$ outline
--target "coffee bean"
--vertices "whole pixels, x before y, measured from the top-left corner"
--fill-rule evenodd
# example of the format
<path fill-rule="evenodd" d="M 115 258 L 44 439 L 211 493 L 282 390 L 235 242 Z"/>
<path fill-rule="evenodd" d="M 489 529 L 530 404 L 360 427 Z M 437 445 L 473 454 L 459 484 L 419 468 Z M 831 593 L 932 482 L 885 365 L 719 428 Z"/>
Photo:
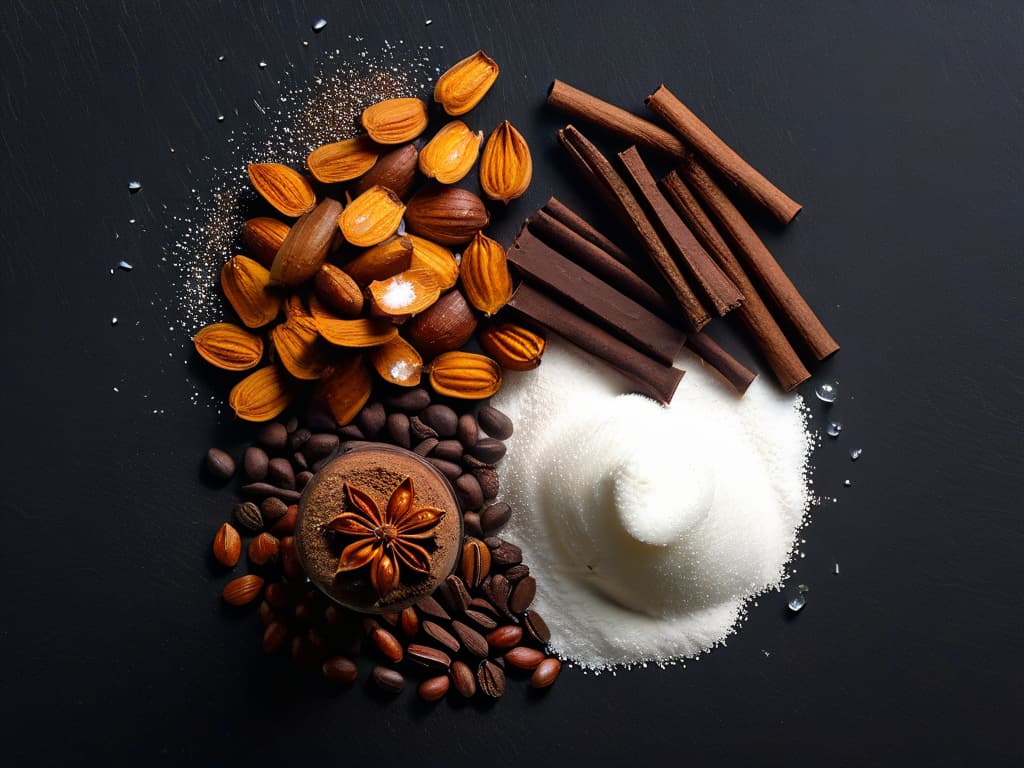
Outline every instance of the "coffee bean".
<path fill-rule="evenodd" d="M 288 641 L 289 637 L 289 631 L 287 625 L 280 621 L 272 621 L 264 630 L 262 647 L 265 653 L 269 655 L 280 652 Z"/>
<path fill-rule="evenodd" d="M 380 622 L 375 618 L 367 616 L 363 618 L 361 624 L 363 633 L 367 638 L 371 638 L 374 632 L 378 629 L 382 628 Z"/>
<path fill-rule="evenodd" d="M 510 418 L 502 412 L 488 405 L 481 408 L 476 416 L 480 427 L 487 435 L 498 440 L 507 440 L 513 433 L 513 424 Z"/>
<path fill-rule="evenodd" d="M 522 562 L 522 552 L 519 547 L 504 540 L 498 540 L 498 544 L 491 548 L 492 561 L 494 564 L 502 567 L 516 565 Z"/>
<path fill-rule="evenodd" d="M 292 461 L 293 466 L 296 471 L 303 471 L 307 470 L 309 465 L 305 454 L 301 451 L 293 452 Z"/>
<path fill-rule="evenodd" d="M 307 428 L 303 427 L 295 430 L 290 434 L 288 445 L 290 450 L 294 452 L 300 450 L 312 436 L 312 432 Z"/>
<path fill-rule="evenodd" d="M 467 537 L 464 542 L 460 562 L 460 570 L 464 583 L 470 588 L 478 588 L 490 571 L 491 563 L 491 556 L 490 551 L 484 543 L 478 539 Z"/>
<path fill-rule="evenodd" d="M 417 416 L 410 417 L 410 433 L 413 440 L 418 441 L 424 440 L 428 438 L 437 438 L 438 434 L 433 428 L 427 425 Z"/>
<path fill-rule="evenodd" d="M 511 507 L 506 502 L 496 502 L 486 507 L 480 514 L 480 519 L 481 525 L 486 534 L 489 535 L 498 530 L 506 524 L 511 516 Z"/>
<path fill-rule="evenodd" d="M 262 530 L 264 523 L 264 518 L 259 507 L 254 503 L 250 501 L 235 505 L 232 514 L 235 521 L 242 527 L 250 531 L 255 532 Z"/>
<path fill-rule="evenodd" d="M 437 592 L 450 612 L 457 614 L 462 613 L 468 606 L 471 599 L 465 584 L 458 576 L 453 574 L 449 576 L 438 587 Z"/>
<path fill-rule="evenodd" d="M 378 688 L 389 693 L 399 693 L 404 687 L 404 678 L 398 671 L 379 665 L 374 667 L 371 673 L 371 678 Z"/>
<path fill-rule="evenodd" d="M 457 620 L 452 622 L 452 629 L 461 644 L 463 649 L 469 653 L 480 658 L 487 657 L 489 649 L 487 641 L 484 636 L 463 622 Z"/>
<path fill-rule="evenodd" d="M 427 456 L 439 442 L 436 437 L 428 437 L 417 444 L 413 450 L 417 454 L 423 457 Z"/>
<path fill-rule="evenodd" d="M 454 487 L 456 494 L 459 499 L 462 509 L 467 510 L 476 510 L 480 508 L 484 501 L 484 495 L 479 482 L 475 476 L 467 473 L 468 474 L 462 474 L 455 479 Z"/>
<path fill-rule="evenodd" d="M 296 490 L 302 491 L 308 483 L 313 478 L 314 472 L 307 470 L 305 470 L 296 474 Z"/>
<path fill-rule="evenodd" d="M 479 514 L 475 512 L 467 512 L 463 514 L 464 527 L 464 531 L 466 535 L 477 538 L 482 538 L 484 535 L 481 525 L 481 519 Z"/>
<path fill-rule="evenodd" d="M 495 574 L 487 583 L 484 589 L 486 596 L 499 613 L 507 618 L 515 621 L 515 616 L 509 612 L 508 605 L 508 601 L 511 590 L 511 586 L 505 577 L 500 574 Z"/>
<path fill-rule="evenodd" d="M 485 613 L 468 607 L 463 613 L 464 617 L 468 619 L 483 630 L 488 631 L 492 630 L 497 627 L 497 621 L 493 618 Z"/>
<path fill-rule="evenodd" d="M 316 432 L 330 432 L 336 430 L 338 425 L 332 414 L 326 406 L 318 401 L 313 401 L 307 410 L 305 416 L 306 425 L 312 430 Z"/>
<path fill-rule="evenodd" d="M 301 579 L 305 580 L 305 575 L 303 571 L 296 552 L 293 536 L 289 535 L 279 539 L 279 557 L 282 572 L 288 581 L 297 581 Z"/>
<path fill-rule="evenodd" d="M 498 611 L 487 599 L 480 597 L 474 597 L 470 602 L 467 610 L 473 610 L 481 612 L 493 618 L 498 618 Z"/>
<path fill-rule="evenodd" d="M 244 485 L 240 488 L 243 494 L 264 498 L 270 496 L 276 496 L 285 501 L 292 502 L 297 502 L 301 495 L 298 491 L 281 488 L 266 482 L 257 482 Z"/>
<path fill-rule="evenodd" d="M 476 679 L 472 669 L 464 661 L 455 661 L 452 666 L 450 673 L 452 684 L 456 691 L 463 697 L 468 699 L 474 696 L 476 692 Z"/>
<path fill-rule="evenodd" d="M 226 452 L 217 448 L 210 448 L 206 455 L 206 466 L 209 473 L 215 478 L 219 480 L 228 480 L 234 475 L 236 468 L 234 459 Z"/>
<path fill-rule="evenodd" d="M 275 582 L 268 585 L 265 590 L 264 599 L 276 610 L 283 610 L 289 605 L 290 599 L 289 591 L 283 583 L 279 582 Z"/>
<path fill-rule="evenodd" d="M 393 443 L 407 449 L 411 448 L 411 437 L 410 432 L 409 417 L 404 413 L 397 412 L 387 416 L 386 423 L 386 430 L 389 440 Z"/>
<path fill-rule="evenodd" d="M 463 456 L 463 463 L 466 468 L 471 471 L 481 468 L 490 467 L 494 466 L 476 458 L 469 453 L 465 453 Z"/>
<path fill-rule="evenodd" d="M 403 657 L 403 649 L 401 644 L 395 636 L 390 632 L 382 627 L 375 629 L 370 638 L 372 642 L 378 650 L 385 658 L 393 663 L 397 663 L 401 661 Z"/>
<path fill-rule="evenodd" d="M 295 477 L 293 468 L 291 464 L 287 459 L 281 458 L 275 458 L 270 460 L 268 467 L 268 481 L 272 484 L 280 488 L 287 490 L 293 490 L 295 486 Z"/>
<path fill-rule="evenodd" d="M 275 522 L 284 516 L 288 510 L 288 505 L 278 497 L 271 496 L 263 500 L 260 505 L 259 510 L 264 520 L 271 523 Z"/>
<path fill-rule="evenodd" d="M 404 390 L 393 396 L 387 399 L 388 407 L 410 413 L 418 412 L 429 406 L 431 401 L 430 394 L 424 388 L 414 388 L 412 389 Z"/>
<path fill-rule="evenodd" d="M 474 415 L 470 413 L 466 413 L 459 416 L 456 431 L 456 437 L 465 448 L 470 448 L 474 446 L 479 438 L 479 431 L 477 421 Z"/>
<path fill-rule="evenodd" d="M 461 646 L 459 640 L 445 629 L 438 624 L 432 621 L 423 621 L 422 628 L 424 633 L 450 653 L 454 654 L 459 651 Z"/>
<path fill-rule="evenodd" d="M 297 417 L 293 415 L 289 417 L 285 424 L 286 431 L 289 435 L 293 433 L 298 429 L 299 423 Z"/>
<path fill-rule="evenodd" d="M 307 457 L 314 460 L 329 454 L 337 448 L 340 442 L 339 435 L 325 432 L 312 435 L 303 447 Z"/>
<path fill-rule="evenodd" d="M 462 468 L 457 464 L 445 460 L 427 457 L 427 460 L 437 468 L 450 481 L 456 481 L 459 477 L 463 475 Z"/>
<path fill-rule="evenodd" d="M 337 431 L 340 440 L 364 440 L 366 436 L 358 425 L 354 424 L 348 424 Z"/>
<path fill-rule="evenodd" d="M 476 478 L 481 489 L 484 500 L 491 500 L 497 497 L 499 490 L 499 477 L 497 471 L 491 467 L 483 467 L 472 470 L 472 475 Z"/>
<path fill-rule="evenodd" d="M 468 452 L 476 458 L 488 464 L 496 464 L 505 454 L 507 450 L 505 444 L 496 439 L 488 437 L 479 440 Z"/>
<path fill-rule="evenodd" d="M 444 697 L 449 689 L 450 683 L 448 675 L 441 675 L 436 677 L 428 678 L 420 683 L 417 690 L 418 694 L 423 701 L 435 702 Z"/>
<path fill-rule="evenodd" d="M 342 684 L 350 684 L 356 680 L 358 676 L 358 666 L 350 659 L 343 656 L 335 656 L 327 659 L 323 662 L 322 667 L 323 674 L 326 679 L 333 683 Z"/>
<path fill-rule="evenodd" d="M 278 422 L 270 422 L 262 426 L 257 433 L 257 441 L 261 446 L 270 451 L 279 451 L 284 450 L 287 445 L 288 437 L 288 433 L 285 425 Z"/>
<path fill-rule="evenodd" d="M 374 402 L 364 407 L 357 416 L 357 423 L 367 439 L 374 439 L 383 429 L 386 422 L 386 413 L 382 404 L 378 402 Z"/>
<path fill-rule="evenodd" d="M 442 620 L 450 620 L 450 615 L 433 596 L 426 596 L 418 601 L 415 605 L 418 611 L 423 615 Z"/>
<path fill-rule="evenodd" d="M 545 658 L 543 651 L 524 646 L 518 646 L 511 649 L 504 654 L 504 658 L 507 663 L 519 669 L 528 670 L 534 670 Z"/>
<path fill-rule="evenodd" d="M 435 430 L 439 437 L 452 437 L 456 434 L 458 422 L 458 415 L 451 407 L 441 404 L 433 404 L 424 409 L 420 415 L 421 420 L 427 425 Z"/>
<path fill-rule="evenodd" d="M 276 535 L 293 535 L 297 517 L 298 506 L 293 504 L 288 506 L 284 515 L 280 518 L 270 527 L 270 531 Z"/>
<path fill-rule="evenodd" d="M 528 610 L 522 618 L 522 624 L 527 633 L 537 642 L 542 645 L 546 645 L 550 640 L 550 630 L 540 615 L 535 610 Z"/>
<path fill-rule="evenodd" d="M 392 627 L 397 627 L 400 620 L 400 612 L 386 612 L 378 615 L 388 625 Z"/>
<path fill-rule="evenodd" d="M 504 694 L 506 685 L 505 674 L 499 665 L 488 659 L 483 659 L 477 668 L 477 681 L 479 689 L 483 694 L 491 698 L 499 698 Z"/>
<path fill-rule="evenodd" d="M 506 570 L 503 573 L 510 583 L 515 583 L 523 578 L 530 575 L 530 571 L 529 567 L 523 564 L 519 564 L 510 567 Z"/>
<path fill-rule="evenodd" d="M 401 612 L 399 625 L 404 635 L 410 638 L 415 636 L 419 629 L 420 624 L 418 615 L 413 607 L 409 606 Z"/>
<path fill-rule="evenodd" d="M 490 647 L 497 650 L 504 650 L 517 646 L 520 642 L 523 636 L 523 631 L 521 627 L 514 625 L 506 625 L 498 627 L 487 634 L 486 639 Z"/>
<path fill-rule="evenodd" d="M 256 482 L 262 481 L 266 479 L 268 468 L 269 458 L 266 452 L 257 445 L 248 446 L 243 455 L 243 470 L 249 481 Z"/>
<path fill-rule="evenodd" d="M 536 580 L 531 576 L 527 576 L 518 582 L 512 590 L 508 602 L 508 606 L 511 611 L 518 614 L 527 610 L 532 603 L 536 593 Z"/>
<path fill-rule="evenodd" d="M 531 676 L 530 683 L 533 688 L 539 689 L 548 687 L 554 683 L 558 676 L 561 669 L 561 664 L 559 660 L 554 658 L 546 658 L 537 666 Z"/>
<path fill-rule="evenodd" d="M 406 647 L 406 658 L 415 663 L 430 670 L 447 671 L 451 664 L 451 659 L 449 655 L 438 649 L 421 644 L 411 643 Z"/>
<path fill-rule="evenodd" d="M 459 440 L 449 439 L 439 441 L 431 452 L 430 456 L 455 463 L 460 463 L 463 455 L 463 447 Z"/>

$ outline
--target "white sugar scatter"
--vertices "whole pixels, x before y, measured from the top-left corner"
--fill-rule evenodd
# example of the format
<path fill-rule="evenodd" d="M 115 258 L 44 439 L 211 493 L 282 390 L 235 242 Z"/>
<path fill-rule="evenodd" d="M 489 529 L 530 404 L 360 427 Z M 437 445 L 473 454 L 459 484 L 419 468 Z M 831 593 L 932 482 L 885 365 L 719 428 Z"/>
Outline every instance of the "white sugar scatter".
<path fill-rule="evenodd" d="M 314 22 L 312 26 L 312 30 L 317 33 L 323 30 L 327 25 L 327 20 L 323 18 L 319 18 Z"/>
<path fill-rule="evenodd" d="M 413 376 L 416 372 L 420 370 L 420 366 L 413 365 L 403 359 L 396 362 L 390 367 L 389 372 L 393 381 L 398 382 L 402 382 L 406 381 Z"/>
<path fill-rule="evenodd" d="M 136 180 L 132 180 L 128 182 L 128 188 L 129 192 L 133 194 L 141 190 L 142 186 L 141 182 Z"/>
<path fill-rule="evenodd" d="M 399 310 L 412 304 L 417 298 L 415 287 L 412 282 L 396 277 L 390 281 L 381 297 L 381 303 L 384 308 L 392 310 Z"/>

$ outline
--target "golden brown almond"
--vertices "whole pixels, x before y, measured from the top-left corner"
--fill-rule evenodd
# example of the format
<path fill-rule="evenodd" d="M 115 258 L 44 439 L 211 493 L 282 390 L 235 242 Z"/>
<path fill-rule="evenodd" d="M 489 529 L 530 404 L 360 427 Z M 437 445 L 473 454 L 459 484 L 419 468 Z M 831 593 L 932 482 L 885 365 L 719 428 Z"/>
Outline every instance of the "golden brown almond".
<path fill-rule="evenodd" d="M 513 288 L 511 276 L 507 263 L 505 249 L 496 241 L 478 232 L 472 241 L 464 249 L 460 266 L 460 276 L 464 293 L 468 301 L 476 308 L 489 317 L 505 305 L 511 297 Z"/>
<path fill-rule="evenodd" d="M 489 136 L 481 158 L 479 175 L 482 190 L 487 197 L 507 204 L 512 199 L 522 196 L 526 191 L 532 179 L 532 160 L 529 148 L 525 140 L 509 121 L 505 120 Z"/>
<path fill-rule="evenodd" d="M 255 260 L 241 255 L 236 255 L 225 263 L 220 272 L 221 287 L 226 297 L 244 325 L 250 328 L 258 328 L 272 321 L 279 313 L 281 302 L 280 297 L 269 289 L 270 283 L 270 272 Z"/>
<path fill-rule="evenodd" d="M 338 315 L 325 304 L 314 294 L 309 297 L 308 303 L 310 311 L 310 316 L 315 320 L 336 320 L 345 319 Z"/>
<path fill-rule="evenodd" d="M 325 183 L 341 183 L 357 178 L 370 170 L 378 160 L 378 148 L 365 134 L 352 138 L 323 145 L 312 151 L 307 158 L 307 166 L 314 177 L 319 181 Z"/>
<path fill-rule="evenodd" d="M 411 238 L 404 236 L 390 239 L 365 251 L 344 266 L 345 271 L 360 287 L 365 287 L 375 280 L 382 280 L 410 268 L 414 245 Z"/>
<path fill-rule="evenodd" d="M 319 343 L 320 338 L 316 319 L 310 318 L 302 318 L 296 317 L 278 325 L 271 330 L 270 335 L 277 355 L 277 359 L 292 376 L 301 380 L 317 380 L 326 366 L 326 361 Z"/>
<path fill-rule="evenodd" d="M 338 218 L 338 225 L 346 240 L 356 246 L 367 247 L 380 244 L 396 233 L 405 211 L 406 207 L 394 192 L 384 187 L 375 186 L 360 195 L 348 205 Z"/>
<path fill-rule="evenodd" d="M 272 534 L 268 532 L 262 532 L 252 539 L 248 546 L 248 559 L 253 565 L 262 566 L 277 560 L 279 552 L 279 540 Z"/>
<path fill-rule="evenodd" d="M 424 238 L 413 235 L 407 235 L 412 245 L 412 252 L 410 260 L 410 268 L 423 268 L 431 270 L 434 274 L 442 291 L 446 291 L 457 283 L 459 271 L 459 265 L 451 251 L 445 247 Z"/>
<path fill-rule="evenodd" d="M 236 529 L 228 523 L 224 523 L 219 528 L 214 538 L 213 545 L 213 555 L 218 562 L 228 567 L 232 567 L 236 565 L 239 559 L 241 550 L 241 539 Z"/>
<path fill-rule="evenodd" d="M 409 143 L 394 149 L 380 156 L 376 164 L 352 186 L 352 194 L 358 195 L 375 185 L 383 186 L 394 191 L 402 200 L 406 198 L 416 178 L 418 163 L 418 151 L 413 143 Z"/>
<path fill-rule="evenodd" d="M 428 125 L 427 105 L 420 99 L 412 98 L 396 98 L 377 103 L 365 109 L 361 117 L 362 124 L 372 140 L 380 144 L 390 145 L 406 143 L 420 135 Z"/>
<path fill-rule="evenodd" d="M 373 382 L 372 377 L 361 355 L 355 355 L 338 363 L 326 372 L 318 385 L 314 398 L 325 406 L 340 426 L 345 426 L 352 420 L 369 399 Z"/>
<path fill-rule="evenodd" d="M 335 200 L 326 197 L 314 209 L 297 220 L 275 256 L 270 272 L 270 282 L 276 285 L 297 286 L 309 281 L 325 262 L 330 251 L 337 228 L 338 216 L 342 214 L 342 204 Z"/>
<path fill-rule="evenodd" d="M 404 332 L 412 345 L 426 358 L 431 358 L 441 353 L 459 349 L 471 338 L 477 326 L 477 318 L 462 293 L 456 289 L 443 294 L 432 306 L 412 319 L 404 328 Z"/>
<path fill-rule="evenodd" d="M 270 267 L 278 250 L 288 234 L 290 226 L 284 222 L 270 217 L 256 217 L 246 221 L 243 226 L 241 234 L 242 242 L 248 254 L 265 266 Z"/>
<path fill-rule="evenodd" d="M 342 269 L 332 264 L 323 264 L 314 279 L 314 291 L 317 298 L 331 311 L 342 317 L 356 317 L 361 314 L 364 303 L 362 291 L 357 283 Z"/>
<path fill-rule="evenodd" d="M 435 179 L 442 184 L 452 184 L 462 179 L 472 168 L 478 156 L 483 139 L 483 132 L 473 132 L 462 120 L 454 120 L 442 127 L 420 152 L 418 163 L 420 170 L 426 177 Z"/>
<path fill-rule="evenodd" d="M 328 342 L 337 346 L 352 348 L 360 348 L 376 346 L 388 342 L 398 334 L 398 328 L 387 319 L 360 318 L 348 320 L 340 320 L 321 318 L 315 318 L 321 336 Z"/>
<path fill-rule="evenodd" d="M 441 75 L 435 84 L 434 99 L 441 104 L 447 114 L 455 116 L 464 114 L 474 108 L 483 98 L 496 80 L 499 74 L 499 68 L 495 61 L 480 50 L 458 62 Z"/>
<path fill-rule="evenodd" d="M 440 290 L 435 273 L 431 270 L 423 268 L 412 268 L 382 281 L 375 281 L 369 285 L 368 290 L 374 306 L 381 314 L 398 317 L 416 314 L 428 308 L 439 298 Z"/>
<path fill-rule="evenodd" d="M 405 215 L 409 231 L 443 245 L 459 245 L 468 241 L 489 223 L 489 214 L 482 200 L 470 191 L 459 188 L 430 184 L 421 189 L 410 199 Z"/>
<path fill-rule="evenodd" d="M 262 590 L 264 581 L 261 577 L 251 574 L 247 574 L 231 581 L 225 586 L 222 594 L 224 601 L 233 606 L 242 606 L 250 603 L 258 598 Z"/>
<path fill-rule="evenodd" d="M 545 339 L 531 330 L 509 322 L 503 322 L 490 325 L 480 331 L 478 338 L 481 348 L 496 360 L 503 368 L 520 371 L 530 370 L 539 366 L 545 347 Z"/>
<path fill-rule="evenodd" d="M 301 174 L 288 166 L 277 163 L 248 164 L 248 174 L 253 187 L 271 206 L 284 215 L 290 217 L 297 217 L 313 209 L 316 203 L 315 192 L 307 179 Z"/>
<path fill-rule="evenodd" d="M 214 323 L 199 330 L 193 338 L 193 343 L 198 354 L 209 363 L 224 370 L 237 371 L 249 370 L 257 365 L 262 357 L 264 347 L 262 338 L 232 323 Z"/>
<path fill-rule="evenodd" d="M 298 317 L 304 317 L 308 318 L 313 317 L 301 295 L 294 293 L 288 295 L 283 302 L 283 307 L 286 319 L 290 319 Z"/>
<path fill-rule="evenodd" d="M 459 351 L 441 353 L 429 366 L 429 381 L 434 390 L 439 394 L 460 399 L 483 399 L 494 395 L 500 388 L 502 381 L 501 368 L 495 361 L 483 355 Z"/>
<path fill-rule="evenodd" d="M 404 387 L 414 387 L 420 383 L 423 365 L 422 357 L 412 345 L 400 336 L 395 336 L 392 340 L 369 350 L 367 355 L 370 363 L 380 376 L 387 382 Z"/>
<path fill-rule="evenodd" d="M 238 418 L 248 421 L 260 422 L 269 420 L 279 415 L 290 404 L 294 391 L 293 384 L 283 372 L 275 366 L 271 365 L 256 370 L 234 386 L 229 395 L 228 402 Z"/>

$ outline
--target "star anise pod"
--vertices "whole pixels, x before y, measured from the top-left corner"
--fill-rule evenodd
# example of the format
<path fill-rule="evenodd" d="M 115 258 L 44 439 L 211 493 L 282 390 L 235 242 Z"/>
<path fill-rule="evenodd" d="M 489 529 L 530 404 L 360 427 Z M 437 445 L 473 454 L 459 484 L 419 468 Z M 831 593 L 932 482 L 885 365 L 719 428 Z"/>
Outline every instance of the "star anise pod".
<path fill-rule="evenodd" d="M 431 538 L 434 529 L 444 515 L 444 511 L 433 507 L 417 507 L 412 478 L 407 476 L 393 491 L 386 508 L 382 513 L 372 498 L 361 490 L 345 482 L 344 489 L 349 501 L 356 511 L 342 513 L 328 522 L 326 528 L 334 532 L 360 537 L 344 548 L 340 556 L 337 573 L 352 571 L 369 565 L 371 582 L 379 596 L 383 598 L 400 584 L 400 565 L 420 574 L 429 574 L 431 559 L 430 552 L 413 541 Z"/>

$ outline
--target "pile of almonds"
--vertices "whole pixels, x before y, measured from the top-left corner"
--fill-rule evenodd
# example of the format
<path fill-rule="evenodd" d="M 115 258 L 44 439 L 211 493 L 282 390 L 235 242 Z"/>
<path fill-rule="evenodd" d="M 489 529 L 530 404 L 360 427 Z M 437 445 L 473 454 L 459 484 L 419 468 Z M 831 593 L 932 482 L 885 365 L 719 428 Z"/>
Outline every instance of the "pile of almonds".
<path fill-rule="evenodd" d="M 217 322 L 197 331 L 192 342 L 201 358 L 225 371 L 252 371 L 232 388 L 228 401 L 238 418 L 260 422 L 272 420 L 294 403 L 308 381 L 312 405 L 345 426 L 371 398 L 375 378 L 400 387 L 417 387 L 424 376 L 436 393 L 456 399 L 484 400 L 500 389 L 503 368 L 525 370 L 538 365 L 545 340 L 531 329 L 492 317 L 509 301 L 513 288 L 503 246 L 483 233 L 491 218 L 486 205 L 474 191 L 452 186 L 463 179 L 479 160 L 480 189 L 488 199 L 505 203 L 525 193 L 532 176 L 532 160 L 525 139 L 505 120 L 486 139 L 458 119 L 443 124 L 419 150 L 417 144 L 429 125 L 427 104 L 417 98 L 395 98 L 366 107 L 360 118 L 366 133 L 316 148 L 307 157 L 305 173 L 277 162 L 248 165 L 252 186 L 282 218 L 262 216 L 246 220 L 241 236 L 246 253 L 233 256 L 220 270 L 221 287 L 240 323 Z M 464 115 L 482 99 L 498 77 L 498 65 L 481 51 L 461 60 L 438 79 L 433 96 L 449 116 Z M 475 337 L 486 355 L 462 349 Z M 462 248 L 461 261 L 451 249 Z"/>

